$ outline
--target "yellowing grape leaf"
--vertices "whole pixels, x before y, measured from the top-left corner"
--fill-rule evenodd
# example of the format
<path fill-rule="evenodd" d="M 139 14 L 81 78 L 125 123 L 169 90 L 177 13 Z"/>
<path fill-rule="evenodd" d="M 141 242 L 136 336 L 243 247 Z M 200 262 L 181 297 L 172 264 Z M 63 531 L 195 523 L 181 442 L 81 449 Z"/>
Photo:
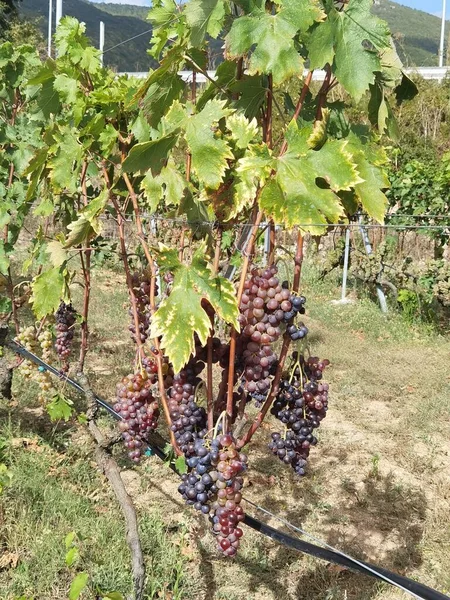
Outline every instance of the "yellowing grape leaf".
<path fill-rule="evenodd" d="M 238 329 L 238 310 L 234 286 L 230 281 L 219 276 L 213 276 L 205 258 L 205 246 L 200 247 L 194 254 L 191 265 L 185 265 L 178 260 L 177 251 L 161 246 L 158 259 L 158 263 L 162 271 L 170 270 L 174 275 L 174 279 L 170 295 L 162 301 L 152 319 L 151 330 L 151 337 L 161 337 L 161 346 L 173 365 L 175 372 L 179 372 L 184 366 L 195 349 L 194 334 L 196 333 L 201 343 L 205 345 L 211 329 L 211 322 L 208 315 L 202 306 L 202 301 L 207 300 L 212 306 L 220 318 Z"/>
<path fill-rule="evenodd" d="M 388 203 L 388 199 L 382 190 L 391 187 L 386 174 L 382 168 L 374 165 L 367 161 L 363 153 L 361 152 L 354 155 L 354 160 L 356 161 L 358 170 L 364 181 L 355 185 L 355 193 L 363 207 L 370 216 L 380 223 L 384 223 L 384 217 Z"/>

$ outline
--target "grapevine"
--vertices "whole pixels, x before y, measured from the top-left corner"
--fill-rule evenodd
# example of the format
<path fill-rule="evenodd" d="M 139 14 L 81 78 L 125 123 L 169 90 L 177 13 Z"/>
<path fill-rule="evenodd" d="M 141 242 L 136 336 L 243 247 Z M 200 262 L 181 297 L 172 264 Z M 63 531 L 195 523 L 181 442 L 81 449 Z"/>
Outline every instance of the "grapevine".
<path fill-rule="evenodd" d="M 105 221 L 112 223 L 119 238 L 116 269 L 130 304 L 124 310 L 136 359 L 113 377 L 117 384 L 114 408 L 121 415 L 120 433 L 131 461 L 138 465 L 149 437 L 163 422 L 175 457 L 186 468 L 178 490 L 189 506 L 210 517 L 219 550 L 228 557 L 236 555 L 242 535 L 242 490 L 251 461 L 252 438 L 267 417 L 273 432 L 269 450 L 303 477 L 311 450 L 317 443 L 317 430 L 327 413 L 329 387 L 322 375 L 329 363 L 309 354 L 306 302 L 300 283 L 304 235 L 323 236 L 329 223 L 345 223 L 358 209 L 382 223 L 387 202 L 386 158 L 378 139 L 393 128 L 390 92 L 395 88 L 397 102 L 407 86 L 387 28 L 370 11 L 370 2 L 318 2 L 314 0 L 283 0 L 261 4 L 243 3 L 239 10 L 227 0 L 162 4 L 157 0 L 149 14 L 153 29 L 150 53 L 159 65 L 144 81 L 122 76 L 103 67 L 97 51 L 89 47 L 83 25 L 66 16 L 56 32 L 56 59 L 45 63 L 29 46 L 2 45 L 1 116 L 9 131 L 1 140 L 0 168 L 7 199 L 1 206 L 0 270 L 7 283 L 9 312 L 18 330 L 22 305 L 15 296 L 13 248 L 32 206 L 39 222 L 25 265 L 32 277 L 25 300 L 40 325 L 56 317 L 54 347 L 63 370 L 67 372 L 78 312 L 82 326 L 78 371 L 82 378 L 88 343 L 93 343 L 91 297 L 95 295 L 96 279 L 90 265 L 96 265 Z M 329 101 L 329 93 L 337 86 L 357 103 L 370 94 L 370 117 L 378 131 L 347 127 L 344 104 Z M 17 340 L 52 362 L 50 329 L 22 328 Z M 224 59 L 213 82 L 200 63 L 210 37 L 223 36 Z M 24 376 L 38 378 L 41 394 L 54 395 L 46 372 L 37 372 L 26 360 L 19 368 Z M 188 94 L 177 73 L 187 67 L 209 80 L 205 89 L 196 89 L 196 75 Z M 295 231 L 295 244 L 283 249 L 277 238 L 277 226 Z M 269 247 L 264 259 L 260 251 L 261 230 L 267 226 Z M 287 263 L 292 285 L 279 277 L 278 261 Z M 324 69 L 324 80 L 318 92 L 313 85 L 315 69 Z M 164 244 L 159 243 L 155 219 L 164 218 Z M 139 574 L 134 573 L 135 589 L 142 594 L 143 565 Z M 95 410 L 88 411 L 89 432 L 96 432 Z M 283 110 L 277 102 L 282 93 L 286 100 Z M 119 323 L 112 325 L 113 335 L 119 335 Z M 181 235 L 171 235 L 176 222 Z"/>

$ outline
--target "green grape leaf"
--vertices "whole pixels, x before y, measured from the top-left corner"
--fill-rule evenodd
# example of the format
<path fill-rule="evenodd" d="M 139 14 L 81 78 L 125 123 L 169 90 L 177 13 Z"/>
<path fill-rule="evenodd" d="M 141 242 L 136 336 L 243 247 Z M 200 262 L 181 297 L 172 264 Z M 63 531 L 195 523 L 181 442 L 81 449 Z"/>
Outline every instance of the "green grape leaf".
<path fill-rule="evenodd" d="M 194 254 L 191 265 L 185 265 L 178 260 L 177 251 L 161 246 L 158 261 L 159 266 L 162 271 L 173 271 L 174 279 L 170 295 L 162 301 L 152 319 L 151 330 L 151 337 L 161 337 L 161 345 L 173 366 L 175 372 L 179 372 L 184 366 L 195 349 L 194 334 L 196 333 L 202 345 L 206 344 L 211 328 L 211 322 L 201 303 L 206 300 L 210 303 L 220 318 L 239 329 L 238 310 L 235 291 L 232 283 L 223 277 L 213 276 L 205 258 L 205 247 L 201 246 Z"/>
<path fill-rule="evenodd" d="M 235 20 L 229 33 L 226 38 L 226 55 L 228 59 L 235 59 L 245 55 L 252 47 L 256 47 L 249 58 L 248 75 L 272 73 L 274 85 L 278 85 L 294 75 L 301 75 L 303 70 L 303 62 L 296 49 L 293 38 L 297 30 L 290 23 L 280 17 L 281 13 L 270 15 L 263 10 L 251 16 L 242 16 Z"/>
<path fill-rule="evenodd" d="M 64 245 L 65 248 L 76 246 L 88 241 L 99 232 L 100 225 L 98 223 L 98 231 L 93 227 L 92 220 L 88 220 L 84 215 L 80 215 L 76 221 L 71 222 L 68 226 L 69 234 Z"/>
<path fill-rule="evenodd" d="M 215 97 L 216 95 L 221 93 L 219 88 L 225 89 L 229 88 L 236 76 L 236 63 L 233 61 L 224 61 L 217 67 L 214 84 L 212 81 L 199 98 L 196 105 L 197 111 L 202 110 L 208 101 Z"/>
<path fill-rule="evenodd" d="M 250 121 L 245 118 L 244 114 L 236 113 L 227 118 L 227 127 L 230 129 L 232 138 L 235 142 L 237 147 L 241 149 L 246 149 L 251 141 L 255 138 L 258 132 L 258 125 L 255 118 Z"/>
<path fill-rule="evenodd" d="M 306 32 L 314 22 L 323 18 L 324 14 L 317 0 L 286 0 L 278 6 L 279 10 L 276 14 L 270 14 L 261 6 L 255 7 L 250 15 L 246 15 L 235 19 L 225 40 L 227 58 L 236 59 L 251 52 L 248 69 L 248 75 L 272 73 L 274 84 L 279 84 L 294 75 L 301 76 L 303 69 L 303 61 L 297 50 L 294 39 L 298 32 Z"/>
<path fill-rule="evenodd" d="M 227 142 L 215 136 L 214 128 L 220 120 L 233 112 L 225 107 L 225 101 L 214 99 L 206 104 L 202 111 L 191 116 L 185 123 L 185 135 L 192 157 L 192 167 L 201 182 L 208 188 L 217 189 L 222 181 L 228 165 L 227 160 L 233 159 L 233 154 Z"/>
<path fill-rule="evenodd" d="M 38 319 L 53 313 L 56 311 L 62 298 L 66 297 L 66 284 L 64 272 L 60 267 L 54 267 L 41 273 L 34 278 L 32 284 L 32 295 L 31 300 L 33 307 L 33 311 Z"/>
<path fill-rule="evenodd" d="M 100 144 L 102 153 L 106 156 L 108 156 L 113 152 L 114 147 L 118 140 L 118 132 L 112 124 L 108 123 L 103 129 L 98 136 L 98 140 Z"/>
<path fill-rule="evenodd" d="M 155 140 L 137 144 L 132 148 L 122 165 L 123 170 L 128 173 L 133 172 L 152 170 L 153 174 L 159 173 L 163 166 L 162 162 L 166 159 L 168 154 L 177 142 L 178 136 L 175 132 Z"/>
<path fill-rule="evenodd" d="M 263 77 L 259 75 L 253 76 L 244 76 L 242 80 L 236 81 L 231 87 L 232 92 L 240 94 L 239 100 L 235 103 L 236 108 L 243 110 L 245 115 L 248 119 L 252 119 L 257 116 L 259 111 L 265 100 L 267 92 L 267 88 L 263 84 Z"/>
<path fill-rule="evenodd" d="M 0 273 L 5 275 L 9 272 L 8 271 L 10 264 L 10 260 L 6 252 L 4 240 L 0 240 Z"/>
<path fill-rule="evenodd" d="M 65 73 L 60 73 L 55 77 L 53 85 L 55 90 L 58 91 L 62 100 L 70 104 L 75 103 L 77 99 L 78 85 L 77 80 L 69 77 Z"/>
<path fill-rule="evenodd" d="M 148 206 L 151 212 L 155 212 L 160 201 L 164 198 L 166 205 L 171 205 L 178 206 L 183 198 L 184 191 L 187 186 L 187 182 L 183 176 L 178 170 L 173 159 L 169 159 L 168 164 L 163 168 L 158 176 L 153 177 L 150 171 L 146 174 L 141 183 L 141 189 L 144 193 Z"/>
<path fill-rule="evenodd" d="M 89 578 L 88 573 L 84 572 L 79 572 L 76 576 L 72 582 L 70 588 L 69 593 L 69 597 L 68 595 L 69 600 L 78 600 L 82 592 L 86 588 Z"/>
<path fill-rule="evenodd" d="M 185 89 L 185 84 L 176 71 L 166 73 L 165 77 L 156 81 L 150 85 L 143 101 L 143 112 L 147 118 L 149 124 L 156 129 L 162 117 L 170 108 L 174 100 L 177 100 Z"/>
<path fill-rule="evenodd" d="M 190 37 L 192 45 L 196 47 L 200 46 L 203 42 L 207 33 L 214 38 L 218 36 L 222 28 L 225 15 L 225 9 L 224 0 L 190 0 L 185 7 L 185 14 L 187 23 L 191 29 Z"/>
<path fill-rule="evenodd" d="M 365 157 L 364 152 L 360 152 L 353 155 L 359 173 L 364 181 L 355 185 L 355 193 L 367 213 L 373 218 L 380 223 L 384 223 L 384 217 L 388 203 L 388 199 L 382 190 L 390 187 L 390 183 L 383 169 L 370 163 Z"/>
<path fill-rule="evenodd" d="M 185 473 L 187 473 L 187 469 L 186 460 L 184 456 L 179 456 L 175 459 L 174 464 L 175 468 L 177 472 L 181 475 Z"/>
<path fill-rule="evenodd" d="M 310 68 L 319 68 L 324 67 L 326 63 L 333 64 L 333 71 L 338 81 L 357 102 L 371 85 L 375 82 L 375 72 L 382 70 L 380 55 L 378 51 L 387 49 L 391 47 L 391 40 L 389 31 L 385 22 L 372 14 L 371 9 L 373 4 L 373 0 L 351 0 L 338 11 L 334 6 L 329 11 L 327 20 L 317 24 L 309 39 L 310 58 L 311 62 Z"/>
<path fill-rule="evenodd" d="M 76 129 L 63 125 L 54 135 L 55 145 L 52 147 L 56 152 L 55 156 L 48 161 L 48 166 L 50 170 L 50 178 L 57 191 L 61 191 L 65 189 L 74 194 L 77 188 L 77 175 L 81 167 L 81 162 L 83 155 L 83 147 L 78 141 Z"/>
<path fill-rule="evenodd" d="M 145 142 L 149 141 L 150 137 L 150 127 L 148 122 L 144 116 L 142 112 L 140 112 L 135 120 L 132 125 L 130 131 L 138 142 Z"/>

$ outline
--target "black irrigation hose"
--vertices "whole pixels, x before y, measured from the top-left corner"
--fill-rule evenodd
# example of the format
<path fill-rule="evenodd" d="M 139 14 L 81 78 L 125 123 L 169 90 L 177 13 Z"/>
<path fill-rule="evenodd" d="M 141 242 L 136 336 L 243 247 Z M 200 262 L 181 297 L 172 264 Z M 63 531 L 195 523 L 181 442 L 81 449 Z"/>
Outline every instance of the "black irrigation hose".
<path fill-rule="evenodd" d="M 422 600 L 450 600 L 448 596 L 418 582 L 402 576 L 381 567 L 373 565 L 364 561 L 353 559 L 349 556 L 336 551 L 327 549 L 282 532 L 246 514 L 243 522 L 252 529 L 287 547 L 320 559 L 386 582 L 401 589 Z M 80 392 L 84 394 L 82 386 L 62 372 L 47 364 L 15 341 L 7 341 L 6 346 L 16 353 L 33 362 L 60 378 L 64 380 Z M 95 395 L 96 402 L 117 420 L 123 419 L 109 403 Z M 164 461 L 166 456 L 162 449 L 155 444 L 148 444 L 150 451 Z M 175 466 L 170 462 L 171 469 L 177 473 Z"/>

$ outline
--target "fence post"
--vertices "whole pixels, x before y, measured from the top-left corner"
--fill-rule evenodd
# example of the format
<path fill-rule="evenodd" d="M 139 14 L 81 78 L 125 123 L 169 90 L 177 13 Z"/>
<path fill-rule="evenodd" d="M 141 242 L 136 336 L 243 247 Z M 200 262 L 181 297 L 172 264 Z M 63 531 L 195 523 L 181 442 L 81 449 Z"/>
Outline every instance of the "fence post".
<path fill-rule="evenodd" d="M 358 216 L 359 228 L 366 252 L 368 256 L 372 254 L 372 247 L 368 235 L 366 228 L 363 226 L 363 222 L 362 215 Z M 376 285 L 377 294 L 381 310 L 385 315 L 388 311 L 388 309 L 385 295 L 381 286 L 379 282 L 377 282 Z"/>

